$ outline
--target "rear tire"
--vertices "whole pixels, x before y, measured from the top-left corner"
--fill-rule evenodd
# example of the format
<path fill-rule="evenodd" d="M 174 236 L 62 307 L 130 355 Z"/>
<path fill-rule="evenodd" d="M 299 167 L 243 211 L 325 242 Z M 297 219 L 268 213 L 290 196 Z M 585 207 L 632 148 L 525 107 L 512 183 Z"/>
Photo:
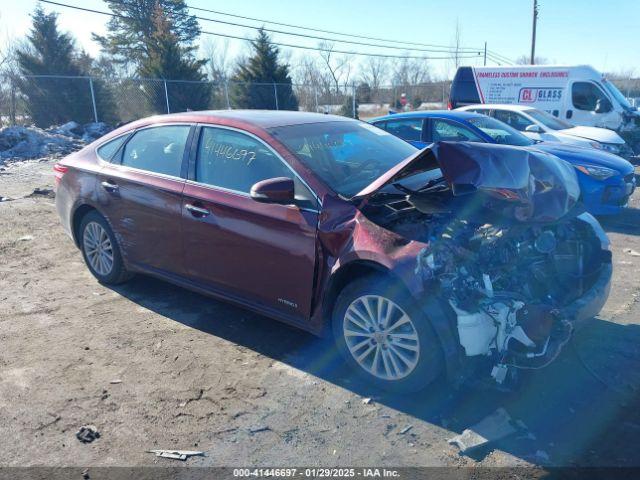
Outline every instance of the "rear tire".
<path fill-rule="evenodd" d="M 86 265 L 97 280 L 102 283 L 112 285 L 121 283 L 131 278 L 131 274 L 125 269 L 120 250 L 114 234 L 105 218 L 96 211 L 91 211 L 83 217 L 79 227 L 79 243 Z"/>
<path fill-rule="evenodd" d="M 353 281 L 341 291 L 334 306 L 332 318 L 332 328 L 336 346 L 351 368 L 368 383 L 385 390 L 396 392 L 413 392 L 421 390 L 434 381 L 443 371 L 443 357 L 440 344 L 429 322 L 410 295 L 398 282 L 379 276 L 368 276 Z"/>

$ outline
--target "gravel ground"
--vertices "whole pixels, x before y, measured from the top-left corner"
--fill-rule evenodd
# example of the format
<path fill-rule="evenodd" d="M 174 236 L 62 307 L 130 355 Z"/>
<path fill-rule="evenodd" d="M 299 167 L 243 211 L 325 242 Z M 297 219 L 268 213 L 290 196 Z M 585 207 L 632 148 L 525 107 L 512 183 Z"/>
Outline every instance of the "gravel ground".
<path fill-rule="evenodd" d="M 553 366 L 524 376 L 518 392 L 503 393 L 482 385 L 455 390 L 441 383 L 422 393 L 400 397 L 370 391 L 347 373 L 326 341 L 234 307 L 140 275 L 127 284 L 113 289 L 98 284 L 85 268 L 80 254 L 59 226 L 52 195 L 33 194 L 34 188 L 52 188 L 51 159 L 11 165 L 0 170 L 0 196 L 10 198 L 0 204 L 0 440 L 4 438 L 0 466 L 71 466 L 148 465 L 175 466 L 176 461 L 158 458 L 144 451 L 156 448 L 203 450 L 208 456 L 188 459 L 189 466 L 379 465 L 411 466 L 640 465 L 638 452 L 640 428 L 640 282 L 637 277 L 640 258 L 624 251 L 630 248 L 640 253 L 640 201 L 637 197 L 623 214 L 604 223 L 612 239 L 615 269 L 612 293 L 603 313 L 582 330 Z M 529 435 L 517 435 L 465 457 L 446 441 L 499 407 L 528 426 Z M 102 435 L 92 443 L 82 444 L 74 434 L 84 424 L 94 424 Z"/>

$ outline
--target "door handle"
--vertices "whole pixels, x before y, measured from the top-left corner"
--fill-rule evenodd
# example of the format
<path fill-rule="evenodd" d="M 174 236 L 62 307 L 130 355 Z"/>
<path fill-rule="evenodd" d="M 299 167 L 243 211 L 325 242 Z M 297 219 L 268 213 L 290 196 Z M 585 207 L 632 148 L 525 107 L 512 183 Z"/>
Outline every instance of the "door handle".
<path fill-rule="evenodd" d="M 207 216 L 211 213 L 208 209 L 200 207 L 190 204 L 186 204 L 185 207 L 193 216 L 199 218 Z"/>
<path fill-rule="evenodd" d="M 115 184 L 108 181 L 103 181 L 102 183 L 101 181 L 101 186 L 107 191 L 111 193 L 116 193 L 119 189 L 118 185 Z"/>

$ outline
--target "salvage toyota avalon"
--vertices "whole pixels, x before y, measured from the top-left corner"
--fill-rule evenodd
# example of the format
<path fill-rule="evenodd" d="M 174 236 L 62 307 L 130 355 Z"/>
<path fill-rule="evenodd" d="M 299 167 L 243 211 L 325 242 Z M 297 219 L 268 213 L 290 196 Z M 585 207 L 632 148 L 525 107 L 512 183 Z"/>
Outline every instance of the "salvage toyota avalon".
<path fill-rule="evenodd" d="M 419 151 L 402 140 L 366 123 L 340 117 L 300 112 L 214 111 L 182 113 L 143 119 L 118 129 L 55 165 L 57 209 L 63 225 L 82 252 L 89 270 L 103 284 L 125 282 L 134 272 L 152 275 L 190 289 L 226 300 L 312 332 L 333 335 L 337 349 L 355 370 L 377 386 L 396 391 L 418 391 L 443 373 L 452 381 L 461 381 L 472 372 L 506 382 L 518 368 L 542 368 L 554 359 L 568 340 L 575 325 L 599 312 L 608 296 L 612 269 L 608 239 L 595 219 L 582 209 L 574 168 L 550 154 L 499 145 L 439 142 Z"/>

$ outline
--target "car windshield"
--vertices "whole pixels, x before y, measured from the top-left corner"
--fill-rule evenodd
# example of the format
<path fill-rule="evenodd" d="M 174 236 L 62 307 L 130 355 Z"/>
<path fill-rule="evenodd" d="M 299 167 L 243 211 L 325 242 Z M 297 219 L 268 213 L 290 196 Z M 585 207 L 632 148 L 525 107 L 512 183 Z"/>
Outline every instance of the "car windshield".
<path fill-rule="evenodd" d="M 481 130 L 492 138 L 496 143 L 515 146 L 529 146 L 535 143 L 533 141 L 510 126 L 505 123 L 490 117 L 484 116 L 481 117 L 471 118 L 466 121 Z"/>
<path fill-rule="evenodd" d="M 381 129 L 363 122 L 353 121 L 335 121 L 318 123 L 284 126 L 271 128 L 269 132 L 289 149 L 300 161 L 317 175 L 332 189 L 339 194 L 349 198 L 355 195 L 381 175 L 406 158 L 416 153 L 415 147 Z"/>
<path fill-rule="evenodd" d="M 619 103 L 626 109 L 632 110 L 633 108 L 627 99 L 618 89 L 615 85 L 605 79 L 604 78 L 602 82 L 607 90 L 616 100 Z"/>
<path fill-rule="evenodd" d="M 526 113 L 537 121 L 541 123 L 547 127 L 553 130 L 562 130 L 572 128 L 575 126 L 570 123 L 562 120 L 544 111 L 535 109 L 526 110 Z"/>

